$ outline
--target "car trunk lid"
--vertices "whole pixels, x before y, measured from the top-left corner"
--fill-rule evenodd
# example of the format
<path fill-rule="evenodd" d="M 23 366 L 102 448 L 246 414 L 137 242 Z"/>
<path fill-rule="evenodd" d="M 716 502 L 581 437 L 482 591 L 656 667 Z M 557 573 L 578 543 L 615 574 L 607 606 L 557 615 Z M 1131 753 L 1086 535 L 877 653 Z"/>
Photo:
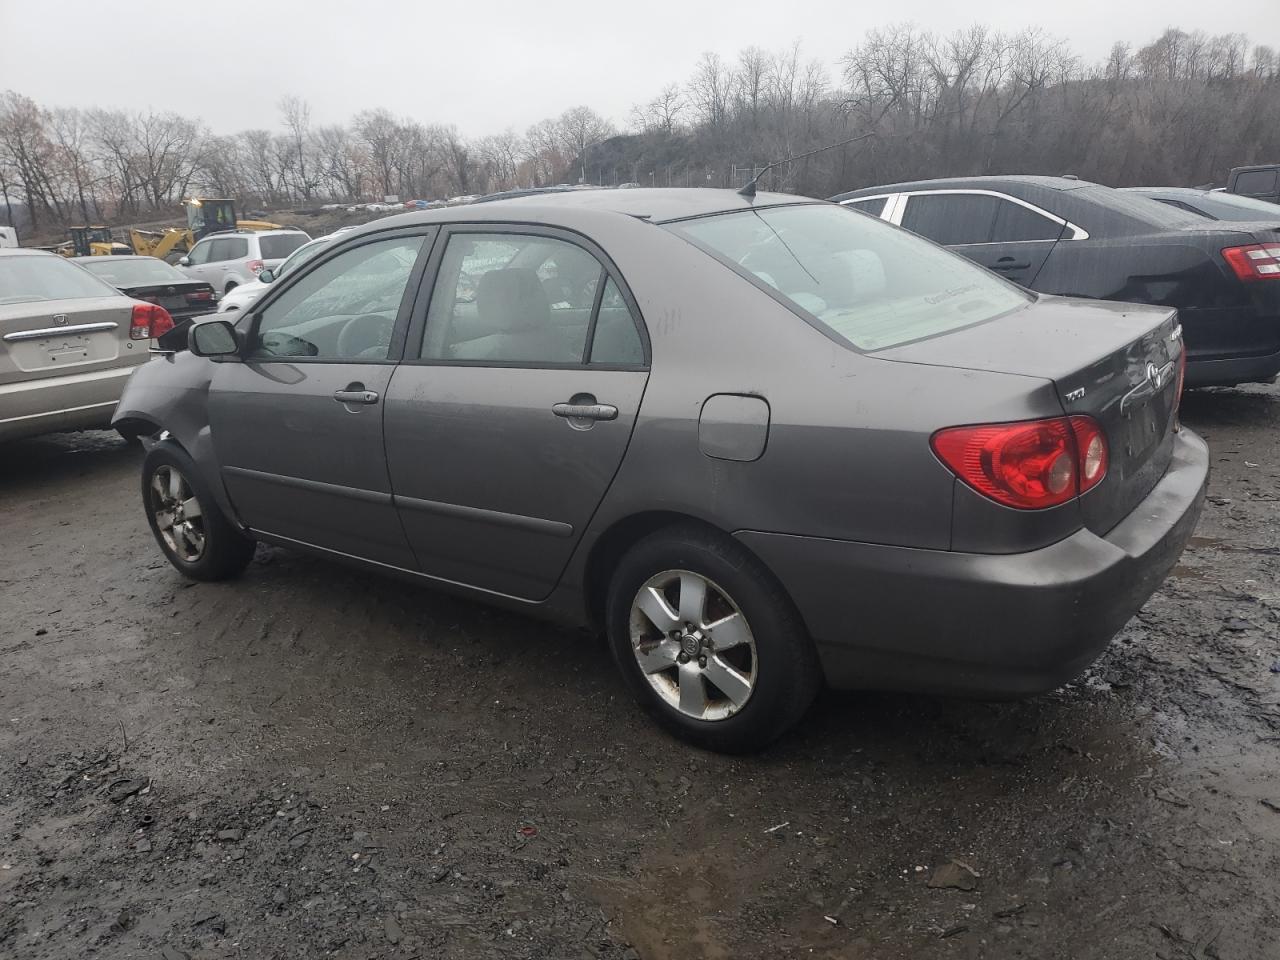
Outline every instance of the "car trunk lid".
<path fill-rule="evenodd" d="M 979 325 L 876 353 L 883 359 L 1038 377 L 1054 382 L 1066 414 L 1087 414 L 1099 421 L 1107 437 L 1110 460 L 1105 480 L 1079 498 L 1085 526 L 1102 535 L 1132 511 L 1166 471 L 1172 454 L 1182 342 L 1176 310 L 1165 308 L 1041 296 L 1035 308 L 1018 310 Z"/>
<path fill-rule="evenodd" d="M 119 296 L 0 304 L 0 384 L 135 364 L 146 357 L 147 341 L 130 341 L 131 303 Z"/>
<path fill-rule="evenodd" d="M 133 298 L 157 304 L 163 307 L 174 317 L 216 311 L 216 297 L 211 285 L 204 282 L 191 281 L 168 284 L 155 284 L 128 288 L 125 292 Z"/>

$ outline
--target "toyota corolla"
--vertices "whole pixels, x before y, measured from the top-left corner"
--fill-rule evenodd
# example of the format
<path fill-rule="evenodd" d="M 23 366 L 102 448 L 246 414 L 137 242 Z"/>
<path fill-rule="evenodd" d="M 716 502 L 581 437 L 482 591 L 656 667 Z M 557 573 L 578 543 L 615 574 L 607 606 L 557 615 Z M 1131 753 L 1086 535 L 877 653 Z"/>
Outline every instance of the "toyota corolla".
<path fill-rule="evenodd" d="M 209 581 L 240 575 L 261 540 L 604 632 L 631 691 L 667 728 L 714 750 L 757 749 L 799 720 L 822 685 L 1016 697 L 1050 689 L 1078 675 L 1150 596 L 1176 561 L 1198 517 L 1209 463 L 1204 442 L 1177 422 L 1184 354 L 1177 313 L 1168 308 L 1067 299 L 1030 293 L 917 236 L 848 208 L 779 194 L 637 189 L 522 197 L 383 219 L 344 236 L 275 284 L 237 321 L 203 320 L 133 375 L 114 417 L 117 430 L 147 440 L 141 499 L 161 550 L 185 576 Z"/>

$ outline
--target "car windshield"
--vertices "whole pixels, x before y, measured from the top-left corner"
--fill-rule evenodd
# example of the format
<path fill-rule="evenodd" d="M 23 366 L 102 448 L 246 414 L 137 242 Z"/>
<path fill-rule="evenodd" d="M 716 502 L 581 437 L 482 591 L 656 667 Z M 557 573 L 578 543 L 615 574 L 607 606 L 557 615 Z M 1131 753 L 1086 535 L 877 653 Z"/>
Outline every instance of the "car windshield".
<path fill-rule="evenodd" d="M 848 209 L 827 203 L 753 209 L 667 224 L 668 228 L 767 289 L 802 316 L 810 318 L 859 350 L 875 351 L 980 323 L 1029 304 L 1030 295 L 962 258 L 914 235 Z"/>
<path fill-rule="evenodd" d="M 82 264 L 87 270 L 116 287 L 131 287 L 189 282 L 190 278 L 167 263 L 154 257 L 126 260 L 100 259 L 87 259 Z"/>
<path fill-rule="evenodd" d="M 6 304 L 59 299 L 79 299 L 119 295 L 117 290 L 76 265 L 56 256 L 33 255 L 29 256 L 0 256 L 0 304 Z"/>
<path fill-rule="evenodd" d="M 265 260 L 274 260 L 283 259 L 309 241 L 309 237 L 303 233 L 262 235 L 259 239 L 260 256 Z"/>

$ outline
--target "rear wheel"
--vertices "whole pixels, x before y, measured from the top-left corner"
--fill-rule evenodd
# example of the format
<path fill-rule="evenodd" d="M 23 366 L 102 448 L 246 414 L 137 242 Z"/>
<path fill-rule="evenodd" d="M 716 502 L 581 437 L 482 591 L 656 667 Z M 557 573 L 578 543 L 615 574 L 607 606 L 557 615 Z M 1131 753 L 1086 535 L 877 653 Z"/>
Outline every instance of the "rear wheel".
<path fill-rule="evenodd" d="M 762 748 L 795 724 L 809 707 L 822 681 L 815 651 L 797 611 L 776 580 L 762 564 L 729 538 L 694 527 L 659 532 L 639 542 L 624 556 L 611 583 L 607 605 L 607 631 L 614 655 L 635 698 L 667 729 L 700 746 L 724 752 L 744 752 Z"/>
<path fill-rule="evenodd" d="M 183 450 L 170 442 L 153 447 L 144 460 L 142 479 L 142 494 L 149 524 L 158 543 L 168 559 L 183 574 L 194 579 L 210 581 L 229 579 L 241 574 L 252 559 L 256 545 L 227 520 L 200 476 L 196 465 Z"/>

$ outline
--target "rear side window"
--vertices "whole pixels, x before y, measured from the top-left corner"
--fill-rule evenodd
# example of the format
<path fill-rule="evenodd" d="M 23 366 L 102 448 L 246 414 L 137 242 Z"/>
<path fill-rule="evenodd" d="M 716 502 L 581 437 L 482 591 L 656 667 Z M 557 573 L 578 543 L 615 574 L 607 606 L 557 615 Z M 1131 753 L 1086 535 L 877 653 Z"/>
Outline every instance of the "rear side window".
<path fill-rule="evenodd" d="M 577 365 L 585 362 L 598 298 L 611 304 L 597 316 L 609 324 L 608 340 L 591 359 L 599 363 L 628 362 L 614 358 L 628 354 L 629 349 L 615 323 L 630 316 L 616 291 L 600 290 L 609 278 L 601 262 L 583 248 L 560 239 L 537 235 L 458 233 L 449 238 L 430 303 L 421 355 L 424 359 L 464 361 L 502 365 Z"/>
<path fill-rule="evenodd" d="M 211 251 L 208 259 L 212 262 L 218 262 L 241 259 L 248 255 L 248 244 L 246 238 L 219 238 L 211 241 Z"/>
<path fill-rule="evenodd" d="M 988 195 L 959 193 L 951 194 L 917 194 L 908 198 L 901 225 L 912 232 L 944 245 L 958 245 L 990 242 L 999 199 Z"/>
<path fill-rule="evenodd" d="M 1056 222 L 1035 211 L 1009 200 L 996 198 L 998 206 L 992 238 L 995 243 L 1020 242 L 1054 240 L 1058 239 L 1064 229 L 1063 225 Z"/>
<path fill-rule="evenodd" d="M 7 304 L 64 299 L 79 299 L 120 295 L 117 290 L 80 267 L 56 256 L 14 256 L 0 256 L 0 304 Z"/>
<path fill-rule="evenodd" d="M 852 201 L 845 205 L 874 217 L 881 217 L 888 198 L 886 197 L 879 197 L 862 200 Z"/>
<path fill-rule="evenodd" d="M 258 238 L 261 259 L 283 259 L 308 242 L 308 237 L 302 233 L 294 234 L 280 234 L 264 235 Z"/>
<path fill-rule="evenodd" d="M 606 282 L 601 301 L 590 352 L 590 363 L 598 364 L 640 365 L 644 363 L 644 350 L 635 321 L 618 287 L 610 277 Z"/>
<path fill-rule="evenodd" d="M 672 230 L 775 297 L 799 314 L 859 350 L 874 351 L 978 324 L 1031 303 L 1031 295 L 961 257 L 887 224 L 828 203 L 761 208 L 665 224 Z"/>
<path fill-rule="evenodd" d="M 1234 187 L 1234 192 L 1251 195 L 1257 195 L 1272 194 L 1276 192 L 1278 173 L 1275 169 L 1243 172 L 1237 175 Z"/>

